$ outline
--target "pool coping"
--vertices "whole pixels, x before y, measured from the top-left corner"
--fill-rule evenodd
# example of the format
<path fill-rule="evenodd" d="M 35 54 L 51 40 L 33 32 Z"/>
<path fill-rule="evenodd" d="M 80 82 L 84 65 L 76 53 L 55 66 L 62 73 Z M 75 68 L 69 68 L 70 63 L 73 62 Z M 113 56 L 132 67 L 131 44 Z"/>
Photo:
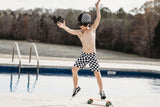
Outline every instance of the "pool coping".
<path fill-rule="evenodd" d="M 129 72 L 132 71 L 136 72 L 140 72 L 155 73 L 160 74 L 160 66 L 156 65 L 140 64 L 133 64 L 119 63 L 113 62 L 115 63 L 109 62 L 103 62 L 99 61 L 100 69 L 100 70 L 115 71 L 125 71 Z M 60 59 L 44 60 L 40 60 L 39 68 L 53 68 L 66 69 L 70 69 L 72 68 L 75 61 L 68 58 L 64 60 L 59 58 Z M 15 59 L 14 63 L 13 61 L 12 63 L 11 58 L 0 58 L 0 66 L 10 66 L 17 67 L 18 65 L 18 59 Z M 26 68 L 30 67 L 32 68 L 36 67 L 36 62 L 35 58 L 30 64 L 27 59 L 22 59 L 22 68 L 25 67 L 23 68 L 27 67 Z M 88 65 L 84 68 L 87 70 L 89 70 L 89 66 Z"/>

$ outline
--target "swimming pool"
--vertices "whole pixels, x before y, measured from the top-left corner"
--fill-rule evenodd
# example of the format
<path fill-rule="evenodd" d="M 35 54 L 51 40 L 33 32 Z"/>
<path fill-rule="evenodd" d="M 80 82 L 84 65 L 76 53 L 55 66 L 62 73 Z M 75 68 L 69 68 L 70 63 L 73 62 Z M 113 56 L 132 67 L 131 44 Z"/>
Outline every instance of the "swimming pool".
<path fill-rule="evenodd" d="M 7 93 L 11 92 L 18 93 L 43 93 L 62 94 L 72 94 L 72 86 L 73 88 L 72 81 L 72 77 L 70 76 L 66 76 L 53 75 L 51 76 L 47 75 L 43 75 L 23 74 L 19 74 L 21 75 L 15 74 L 0 74 L 0 84 L 1 88 L 0 89 L 0 93 Z M 159 94 L 160 96 L 160 79 L 139 78 L 117 77 L 103 77 L 104 90 L 109 94 L 114 95 L 150 95 Z M 82 90 L 82 94 L 94 95 L 94 94 L 98 93 L 98 88 L 97 83 L 95 78 L 91 76 L 79 76 L 79 85 L 81 86 Z"/>
<path fill-rule="evenodd" d="M 79 85 L 81 89 L 80 93 L 73 100 L 71 97 L 73 89 L 73 83 L 71 73 L 71 71 L 67 69 L 41 69 L 39 75 L 36 75 L 34 71 L 28 69 L 22 70 L 21 74 L 17 74 L 17 71 L 9 71 L 14 69 L 6 68 L 8 72 L 5 71 L 0 73 L 0 87 L 1 85 L 0 92 L 0 107 L 38 107 L 92 107 L 86 104 L 87 98 L 92 97 L 99 98 L 98 92 L 99 92 L 97 83 L 96 79 L 88 70 L 80 71 L 79 81 Z M 102 71 L 103 77 L 104 90 L 106 94 L 108 99 L 112 101 L 115 107 L 151 107 L 149 106 L 159 107 L 160 104 L 158 99 L 160 98 L 160 80 L 157 76 L 153 75 L 149 76 L 149 74 L 142 75 L 143 73 L 138 74 L 134 72 L 131 73 L 131 75 L 126 72 Z M 10 103 L 7 103 L 9 99 Z"/>

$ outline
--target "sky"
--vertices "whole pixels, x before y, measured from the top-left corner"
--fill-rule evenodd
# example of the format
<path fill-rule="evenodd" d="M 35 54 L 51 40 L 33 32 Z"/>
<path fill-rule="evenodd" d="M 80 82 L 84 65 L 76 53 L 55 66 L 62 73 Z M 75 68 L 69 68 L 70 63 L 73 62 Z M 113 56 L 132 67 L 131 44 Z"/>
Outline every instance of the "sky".
<path fill-rule="evenodd" d="M 9 9 L 14 10 L 22 8 L 27 9 L 34 9 L 38 7 L 41 8 L 53 9 L 53 10 L 57 8 L 61 8 L 66 9 L 68 8 L 77 9 L 88 11 L 90 7 L 94 7 L 97 0 L 0 0 L 0 10 L 4 10 Z M 150 1 L 152 0 L 101 0 L 101 5 L 107 7 L 113 12 L 117 11 L 119 8 L 123 7 L 123 9 L 127 12 L 128 12 L 134 8 L 142 6 L 145 2 Z"/>

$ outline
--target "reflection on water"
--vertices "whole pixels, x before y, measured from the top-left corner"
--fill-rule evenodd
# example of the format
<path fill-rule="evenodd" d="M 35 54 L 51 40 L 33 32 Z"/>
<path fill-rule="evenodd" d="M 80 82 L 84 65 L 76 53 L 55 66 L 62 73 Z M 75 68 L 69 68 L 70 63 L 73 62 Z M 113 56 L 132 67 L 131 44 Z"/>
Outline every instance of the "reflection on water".
<path fill-rule="evenodd" d="M 42 75 L 24 74 L 0 74 L 0 84 L 1 88 L 0 89 L 0 93 L 16 92 L 17 93 L 39 93 L 60 94 L 72 94 L 73 86 L 73 81 L 71 76 L 63 76 L 51 75 L 53 76 L 46 75 Z M 137 78 L 130 78 L 126 77 L 124 78 L 116 77 L 118 78 L 112 77 L 103 77 L 104 90 L 109 94 L 112 95 L 152 95 L 156 94 L 160 95 L 160 79 Z M 95 77 L 89 77 L 79 76 L 79 84 L 81 88 L 82 86 L 81 94 L 93 95 L 99 91 L 98 88 L 97 82 Z"/>
<path fill-rule="evenodd" d="M 152 86 L 152 90 L 156 93 L 160 93 L 160 79 L 156 79 L 151 82 L 150 83 Z"/>
<path fill-rule="evenodd" d="M 160 79 L 156 79 L 154 80 L 153 81 L 153 85 L 160 86 Z"/>
<path fill-rule="evenodd" d="M 32 92 L 36 85 L 38 80 L 38 76 L 37 74 L 35 80 L 33 84 L 30 84 L 30 75 L 28 73 L 28 79 L 27 90 L 28 92 Z"/>
<path fill-rule="evenodd" d="M 16 83 L 13 85 L 13 74 L 11 74 L 10 83 L 10 92 L 15 92 L 18 86 L 20 77 L 20 73 L 19 72 Z"/>
<path fill-rule="evenodd" d="M 10 76 L 10 92 L 16 92 L 17 89 L 19 84 L 20 78 L 20 72 L 17 76 L 17 78 L 14 78 L 13 75 L 12 73 Z M 35 80 L 33 84 L 30 82 L 30 74 L 28 74 L 28 78 L 27 87 L 27 92 L 32 92 L 33 90 L 36 86 L 38 80 L 38 76 L 37 74 Z M 16 83 L 13 82 L 14 79 L 16 80 Z"/>

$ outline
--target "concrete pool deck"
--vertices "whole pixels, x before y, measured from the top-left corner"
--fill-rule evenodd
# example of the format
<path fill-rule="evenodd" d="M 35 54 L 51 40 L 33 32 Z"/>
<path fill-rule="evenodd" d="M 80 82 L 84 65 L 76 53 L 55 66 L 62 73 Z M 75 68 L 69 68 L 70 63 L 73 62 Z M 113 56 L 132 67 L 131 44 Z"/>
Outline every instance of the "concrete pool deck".
<path fill-rule="evenodd" d="M 27 93 L 29 94 L 23 94 L 11 93 L 7 94 L 3 93 L 4 94 L 0 94 L 0 107 L 106 107 L 105 104 L 105 102 L 96 102 L 92 105 L 87 104 L 88 96 L 84 95 L 78 95 L 74 98 L 70 98 L 72 97 L 70 95 L 66 95 L 44 94 L 33 94 Z M 122 96 L 118 96 L 112 95 L 110 99 L 111 102 L 112 100 L 113 106 L 114 107 L 159 107 L 160 104 L 159 99 L 160 97 L 157 95 L 153 96 L 144 96 L 146 95 L 137 98 L 137 96 L 125 96 L 127 95 Z M 95 97 L 97 98 L 96 95 Z"/>

